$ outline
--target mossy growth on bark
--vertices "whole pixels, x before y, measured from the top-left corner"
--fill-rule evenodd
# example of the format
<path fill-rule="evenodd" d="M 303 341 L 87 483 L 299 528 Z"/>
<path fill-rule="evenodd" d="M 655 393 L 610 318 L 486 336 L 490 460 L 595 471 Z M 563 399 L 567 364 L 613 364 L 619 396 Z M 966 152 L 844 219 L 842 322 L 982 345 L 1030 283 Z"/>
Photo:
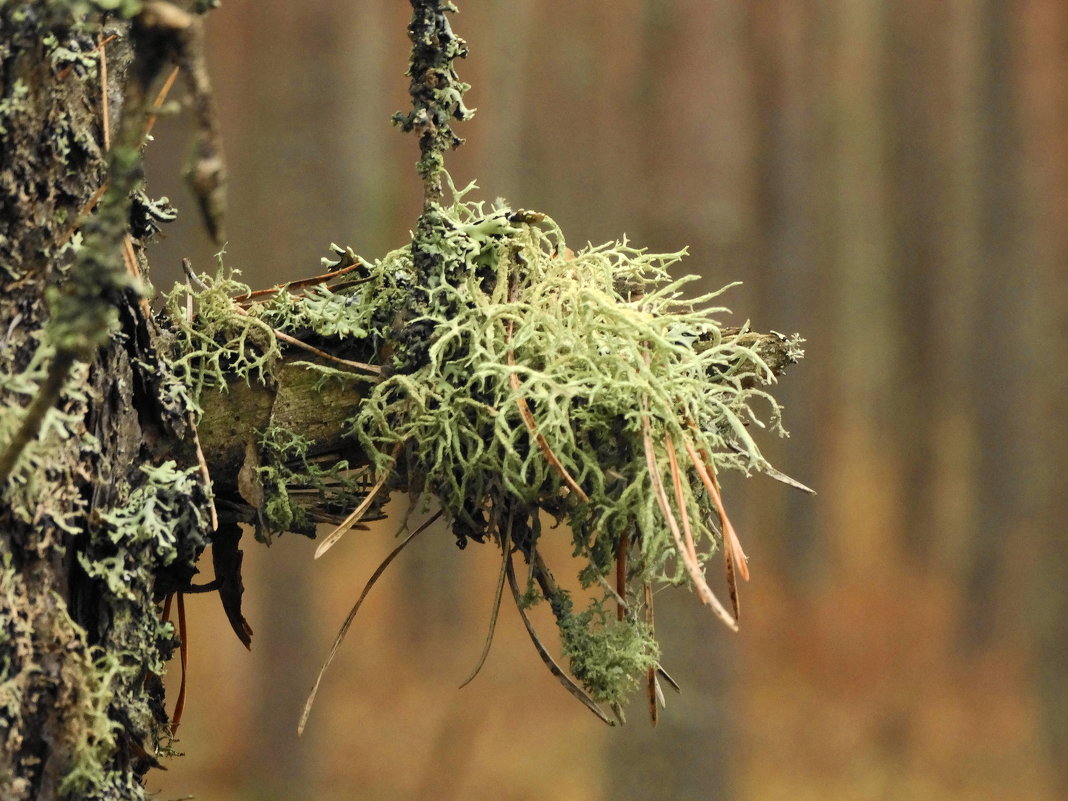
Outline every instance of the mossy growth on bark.
<path fill-rule="evenodd" d="M 161 617 L 160 603 L 171 591 L 187 587 L 211 532 L 210 488 L 195 459 L 172 460 L 191 433 L 189 395 L 160 355 L 158 331 L 149 313 L 143 248 L 152 231 L 136 224 L 145 202 L 141 157 L 148 107 L 146 95 L 165 59 L 144 57 L 167 39 L 138 15 L 143 3 L 53 2 L 0 3 L 0 580 L 0 797 L 14 801 L 33 798 L 132 799 L 144 797 L 143 775 L 169 752 L 172 730 L 162 684 L 164 666 L 179 643 L 173 626 Z"/>

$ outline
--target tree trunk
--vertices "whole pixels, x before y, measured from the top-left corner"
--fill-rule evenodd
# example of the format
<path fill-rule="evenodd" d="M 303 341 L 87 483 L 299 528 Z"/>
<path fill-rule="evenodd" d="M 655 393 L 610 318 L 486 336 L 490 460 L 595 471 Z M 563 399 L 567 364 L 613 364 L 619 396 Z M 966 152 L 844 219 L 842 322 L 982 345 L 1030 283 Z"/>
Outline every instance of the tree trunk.
<path fill-rule="evenodd" d="M 209 522 L 208 496 L 195 458 L 174 464 L 171 453 L 191 453 L 187 397 L 158 354 L 158 337 L 136 275 L 146 269 L 141 242 L 151 231 L 152 205 L 141 192 L 140 159 L 148 91 L 176 32 L 147 12 L 133 22 L 100 12 L 96 3 L 33 2 L 0 7 L 0 370 L 0 488 L 0 797 L 6 799 L 143 798 L 142 777 L 168 747 L 169 725 L 160 675 L 177 642 L 172 627 L 163 623 L 159 602 L 166 593 L 190 582 Z"/>

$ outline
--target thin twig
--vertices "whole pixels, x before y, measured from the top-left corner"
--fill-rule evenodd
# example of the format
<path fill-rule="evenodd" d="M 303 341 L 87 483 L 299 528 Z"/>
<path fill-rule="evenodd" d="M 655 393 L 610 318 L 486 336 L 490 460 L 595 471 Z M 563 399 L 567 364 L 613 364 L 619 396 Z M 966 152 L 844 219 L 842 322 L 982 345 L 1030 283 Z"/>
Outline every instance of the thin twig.
<path fill-rule="evenodd" d="M 219 529 L 219 520 L 212 489 L 212 481 L 204 453 L 201 444 L 194 414 L 190 411 L 187 415 L 187 421 L 191 431 L 200 473 L 208 495 L 211 526 L 212 531 Z"/>
<path fill-rule="evenodd" d="M 108 184 L 106 182 L 98 188 L 80 210 L 74 221 L 70 226 L 60 237 L 58 241 L 59 248 L 63 246 L 70 240 L 81 224 L 83 220 L 95 207 L 108 188 Z"/>
<path fill-rule="evenodd" d="M 348 367 L 378 375 L 380 375 L 382 371 L 380 366 L 344 359 L 314 347 L 277 329 L 272 328 L 268 326 L 276 338 L 286 343 L 305 350 L 320 357 Z M 235 302 L 233 308 L 239 314 L 248 316 L 248 311 Z"/>
<path fill-rule="evenodd" d="M 166 98 L 170 91 L 180 71 L 180 66 L 175 66 L 164 82 L 154 101 L 152 108 L 146 119 L 143 135 L 146 139 L 151 133 L 157 120 L 160 111 Z"/>
<path fill-rule="evenodd" d="M 667 453 L 677 507 L 680 514 L 685 542 L 692 560 L 697 562 L 697 553 L 691 525 L 689 519 L 682 481 L 679 469 L 672 437 L 669 433 L 665 438 L 665 449 Z"/>
<path fill-rule="evenodd" d="M 303 349 L 320 357 L 341 365 L 377 375 L 381 375 L 381 366 L 340 358 L 310 345 L 298 339 L 273 328 L 272 330 L 276 338 L 289 344 Z"/>
<path fill-rule="evenodd" d="M 677 681 L 660 665 L 657 665 L 657 671 L 658 677 L 664 679 L 675 692 L 681 694 L 681 688 Z"/>
<path fill-rule="evenodd" d="M 438 510 L 429 518 L 411 533 L 391 551 L 369 578 L 356 602 L 348 614 L 337 635 L 327 658 L 322 666 L 304 707 L 297 729 L 298 736 L 302 735 L 312 708 L 320 685 L 325 672 L 335 657 L 360 607 L 374 585 L 386 569 L 396 557 L 413 539 L 424 531 L 443 514 L 443 510 Z"/>
<path fill-rule="evenodd" d="M 140 274 L 138 269 L 136 256 L 132 236 L 128 233 L 124 236 L 123 243 L 123 255 L 127 270 L 131 276 L 136 281 L 140 281 Z M 138 303 L 145 320 L 150 320 L 152 316 L 151 308 L 148 299 L 141 293 L 138 299 Z"/>
<path fill-rule="evenodd" d="M 103 148 L 105 152 L 110 151 L 110 116 L 107 92 L 108 87 L 107 64 L 105 45 L 114 35 L 105 41 L 99 39 L 98 33 L 99 69 L 101 88 L 101 110 L 102 120 Z"/>
<path fill-rule="evenodd" d="M 545 438 L 538 429 L 536 421 L 525 399 L 521 394 L 521 386 L 517 373 L 513 370 L 509 375 L 511 387 L 516 394 L 516 401 L 522 418 L 530 434 L 535 440 L 539 448 L 552 468 L 572 491 L 585 503 L 589 503 L 589 497 L 560 461 Z M 514 368 L 516 364 L 513 352 L 509 349 L 507 353 L 507 362 L 509 366 Z M 510 343 L 513 330 L 513 324 L 510 319 L 507 324 L 506 341 Z"/>
<path fill-rule="evenodd" d="M 817 495 L 816 491 L 772 466 L 766 459 L 759 469 L 760 472 L 781 483 L 785 484 L 808 494 Z M 736 443 L 729 443 L 728 445 L 734 452 L 745 455 L 746 451 Z"/>
<path fill-rule="evenodd" d="M 366 265 L 361 259 L 343 268 L 317 276 L 287 282 L 268 288 L 256 290 L 234 297 L 235 302 L 244 303 L 256 298 L 274 294 L 280 291 L 297 289 L 320 284 L 346 274 Z"/>

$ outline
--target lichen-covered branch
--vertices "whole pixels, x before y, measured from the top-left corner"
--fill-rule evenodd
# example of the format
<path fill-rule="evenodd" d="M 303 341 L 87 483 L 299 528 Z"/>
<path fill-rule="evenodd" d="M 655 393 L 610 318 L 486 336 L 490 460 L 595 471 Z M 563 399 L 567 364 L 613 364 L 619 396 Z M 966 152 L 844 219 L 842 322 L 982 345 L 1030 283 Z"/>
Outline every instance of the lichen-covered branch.
<path fill-rule="evenodd" d="M 340 275 L 339 283 L 302 281 L 272 294 L 254 293 L 230 276 L 203 276 L 171 293 L 167 305 L 182 377 L 200 399 L 202 443 L 224 508 L 265 529 L 294 528 L 292 520 L 352 522 L 361 494 L 380 487 L 419 494 L 443 510 L 458 544 L 506 541 L 549 575 L 538 554 L 539 515 L 545 513 L 567 522 L 582 584 L 607 591 L 588 609 L 576 611 L 565 592 L 539 586 L 557 618 L 573 672 L 594 700 L 617 704 L 649 669 L 643 602 L 645 584 L 691 582 L 734 628 L 735 622 L 709 591 L 701 566 L 722 540 L 734 557 L 728 579 L 746 573 L 741 547 L 727 519 L 715 474 L 727 468 L 784 478 L 765 460 L 749 427 L 753 422 L 779 431 L 778 405 L 768 392 L 777 375 L 802 356 L 799 338 L 724 327 L 718 291 L 689 299 L 668 270 L 685 254 L 650 254 L 622 241 L 572 252 L 548 216 L 466 200 L 470 187 L 424 212 L 437 272 L 429 276 L 418 265 L 418 248 L 402 248 L 371 264 L 343 250 L 326 275 Z M 523 521 L 524 537 L 504 534 L 504 514 Z M 311 344 L 325 359 L 286 346 L 287 340 Z M 625 641 L 634 658 L 604 662 Z M 607 614 L 604 603 L 618 604 L 619 614 Z M 604 578 L 621 575 L 615 589 Z M 371 508 L 379 511 L 388 491 Z"/>
<path fill-rule="evenodd" d="M 411 0 L 413 15 L 408 30 L 412 51 L 408 74 L 411 79 L 409 91 L 413 102 L 413 109 L 407 113 L 397 112 L 393 120 L 406 132 L 417 131 L 421 157 L 416 168 L 423 180 L 425 200 L 428 205 L 440 202 L 443 191 L 441 176 L 444 165 L 444 152 L 463 143 L 452 129 L 452 122 L 469 120 L 474 110 L 464 107 L 463 96 L 471 86 L 459 79 L 452 62 L 467 55 L 467 43 L 453 33 L 447 13 L 456 13 L 456 6 L 446 0 Z"/>

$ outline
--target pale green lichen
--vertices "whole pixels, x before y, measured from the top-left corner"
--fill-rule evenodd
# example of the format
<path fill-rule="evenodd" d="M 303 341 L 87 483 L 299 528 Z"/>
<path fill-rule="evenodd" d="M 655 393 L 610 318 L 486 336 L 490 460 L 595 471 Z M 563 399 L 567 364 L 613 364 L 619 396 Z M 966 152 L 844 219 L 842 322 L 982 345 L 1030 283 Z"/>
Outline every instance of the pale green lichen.
<path fill-rule="evenodd" d="M 92 549 L 78 553 L 78 560 L 88 576 L 103 581 L 114 596 L 133 602 L 151 594 L 151 584 L 137 581 L 150 575 L 146 567 L 168 567 L 181 557 L 180 549 L 189 547 L 188 538 L 182 534 L 203 531 L 206 523 L 196 505 L 188 502 L 200 492 L 199 468 L 179 469 L 174 461 L 168 461 L 158 466 L 143 465 L 144 483 L 134 489 L 125 504 L 102 514 L 104 526 L 93 538 Z"/>
<path fill-rule="evenodd" d="M 8 126 L 14 124 L 11 120 L 17 120 L 17 116 L 27 108 L 27 96 L 30 88 L 20 78 L 15 80 L 8 95 L 0 99 L 0 135 L 7 135 L 8 131 Z"/>
<path fill-rule="evenodd" d="M 609 612 L 601 601 L 594 599 L 587 609 L 577 614 L 572 613 L 570 598 L 562 593 L 564 600 L 551 599 L 558 620 L 563 651 L 568 658 L 570 670 L 595 700 L 617 707 L 625 703 L 638 688 L 640 677 L 644 677 L 659 664 L 660 648 L 649 625 L 638 619 L 618 621 L 614 612 Z"/>
<path fill-rule="evenodd" d="M 412 248 L 400 249 L 347 275 L 347 283 L 297 292 L 279 291 L 235 313 L 231 295 L 248 293 L 245 286 L 221 279 L 205 280 L 206 289 L 171 293 L 171 314 L 182 314 L 185 292 L 195 292 L 195 307 L 207 311 L 187 340 L 210 384 L 220 384 L 232 364 L 245 379 L 271 372 L 272 330 L 320 340 L 333 350 L 355 347 L 384 365 L 383 376 L 353 398 L 351 432 L 373 464 L 373 473 L 440 503 L 461 546 L 469 539 L 503 541 L 502 514 L 536 520 L 539 508 L 568 524 L 581 584 L 595 593 L 593 607 L 575 615 L 564 595 L 549 593 L 572 671 L 594 698 L 618 705 L 659 657 L 653 633 L 639 615 L 638 590 L 648 584 L 685 584 L 694 580 L 668 517 L 686 518 L 699 570 L 722 540 L 718 509 L 689 454 L 702 453 L 702 468 L 747 472 L 770 468 L 748 430 L 755 425 L 781 432 L 778 405 L 764 387 L 774 381 L 773 372 L 746 340 L 747 329 L 726 334 L 719 321 L 728 311 L 717 302 L 722 290 L 688 298 L 684 292 L 693 278 L 672 279 L 669 271 L 686 253 L 652 254 L 621 240 L 570 252 L 559 227 L 544 215 L 468 201 L 473 185 L 458 191 L 450 183 L 452 203 L 428 205 Z M 266 516 L 274 527 L 306 525 L 291 489 L 313 494 L 337 490 L 349 464 L 325 466 L 306 459 L 309 443 L 296 432 L 269 430 L 260 441 Z M 621 545 L 630 553 L 624 599 L 607 588 Z M 372 481 L 361 472 L 336 508 L 352 505 Z M 605 603 L 626 601 L 624 620 L 605 617 Z M 538 527 L 517 546 L 528 559 L 537 548 Z M 539 591 L 530 584 L 520 602 L 535 601 Z M 656 492 L 657 481 L 673 493 L 666 501 Z"/>
<path fill-rule="evenodd" d="M 4 491 L 4 501 L 16 520 L 26 524 L 35 519 L 74 535 L 81 530 L 75 519 L 77 503 L 72 510 L 68 504 L 58 503 L 47 495 L 56 489 L 48 479 L 46 469 L 56 453 L 74 444 L 83 452 L 96 453 L 99 445 L 94 436 L 85 429 L 82 411 L 88 399 L 83 386 L 89 365 L 75 365 L 63 391 L 64 403 L 53 406 L 43 416 L 35 437 L 28 442 L 15 462 Z M 55 356 L 55 348 L 47 342 L 36 347 L 29 363 L 22 370 L 10 371 L 11 365 L 0 371 L 0 396 L 7 400 L 0 407 L 0 452 L 7 448 L 20 428 L 27 412 L 26 408 L 37 395 Z"/>
<path fill-rule="evenodd" d="M 566 502 L 577 542 L 613 543 L 636 522 L 643 533 L 643 555 L 664 579 L 673 553 L 649 480 L 642 440 L 643 418 L 651 426 L 662 465 L 664 437 L 690 437 L 696 447 L 713 455 L 716 467 L 749 470 L 766 464 L 745 426 L 759 419 L 753 403 L 768 401 L 773 428 L 778 426 L 778 406 L 759 385 L 774 379 L 756 352 L 723 334 L 716 319 L 727 310 L 711 303 L 719 292 L 685 300 L 681 290 L 690 279 L 671 280 L 667 271 L 683 254 L 649 254 L 622 241 L 584 249 L 568 258 L 562 236 L 551 221 L 508 223 L 509 209 L 486 213 L 481 205 L 459 201 L 443 217 L 443 232 L 437 246 L 443 277 L 429 288 L 429 307 L 411 322 L 430 331 L 425 363 L 412 370 L 405 365 L 375 386 L 354 421 L 354 430 L 380 469 L 387 469 L 394 447 L 404 442 L 427 485 L 455 518 L 490 505 L 502 492 L 527 505 L 560 498 L 566 483 L 533 442 L 520 410 L 521 401 L 530 406 L 540 432 L 562 464 L 589 496 L 589 502 Z M 706 521 L 713 509 L 690 474 L 689 510 L 694 521 Z M 704 540 L 712 542 L 713 530 L 699 522 Z"/>
<path fill-rule="evenodd" d="M 177 284 L 165 297 L 166 311 L 176 331 L 175 353 L 179 354 L 171 363 L 171 369 L 188 390 L 192 399 L 197 402 L 205 390 L 212 388 L 225 390 L 229 379 L 236 377 L 248 381 L 254 380 L 264 381 L 281 355 L 273 329 L 260 318 L 264 308 L 262 304 L 251 304 L 247 313 L 241 313 L 232 297 L 249 294 L 249 287 L 237 280 L 238 271 L 227 273 L 222 266 L 222 254 L 219 254 L 219 270 L 215 276 L 201 275 L 198 279 L 199 287 L 188 284 Z M 195 323 L 188 317 L 187 302 L 195 315 Z"/>
<path fill-rule="evenodd" d="M 575 555 L 586 562 L 579 575 L 584 585 L 604 584 L 624 540 L 636 543 L 628 577 L 637 587 L 649 582 L 687 583 L 691 578 L 650 474 L 650 447 L 663 485 L 677 484 L 682 500 L 669 499 L 670 514 L 688 519 L 700 564 L 718 547 L 717 509 L 686 455 L 688 447 L 707 456 L 709 469 L 758 470 L 768 465 L 746 427 L 764 424 L 755 404 L 764 404 L 769 425 L 779 431 L 779 406 L 761 386 L 774 380 L 770 369 L 739 335 L 725 336 L 717 319 L 728 311 L 715 303 L 719 292 L 686 299 L 682 290 L 693 277 L 673 281 L 668 271 L 684 254 L 649 254 L 623 240 L 570 253 L 557 226 L 541 216 L 465 202 L 463 191 L 450 208 L 431 208 L 434 237 L 423 240 L 425 302 L 396 334 L 395 372 L 374 386 L 353 421 L 353 430 L 380 471 L 392 470 L 397 447 L 406 450 L 410 484 L 422 487 L 443 505 L 460 540 L 500 529 L 501 510 L 542 508 L 569 523 Z M 594 610 L 575 615 L 551 598 L 573 671 L 594 697 L 617 704 L 656 657 L 655 643 L 632 611 L 623 622 L 608 623 Z M 685 466 L 673 476 L 668 463 L 680 454 Z"/>

